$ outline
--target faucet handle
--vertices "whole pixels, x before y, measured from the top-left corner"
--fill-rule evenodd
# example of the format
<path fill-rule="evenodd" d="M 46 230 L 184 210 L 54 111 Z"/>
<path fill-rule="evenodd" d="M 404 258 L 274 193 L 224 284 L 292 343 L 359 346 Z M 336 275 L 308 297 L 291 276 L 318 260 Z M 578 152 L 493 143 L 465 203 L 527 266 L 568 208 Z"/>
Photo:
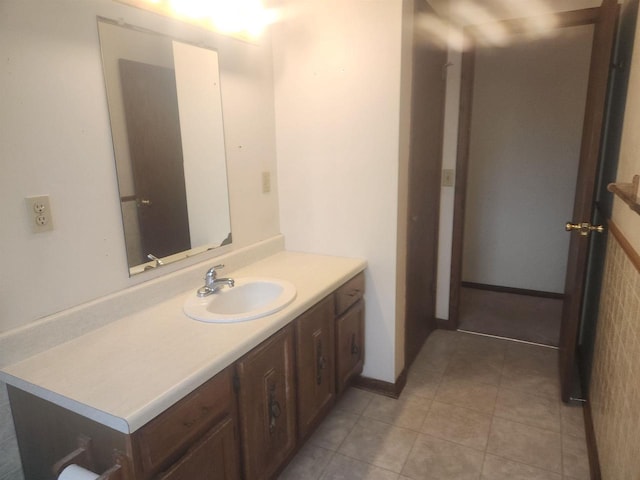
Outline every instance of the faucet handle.
<path fill-rule="evenodd" d="M 217 270 L 224 268 L 225 264 L 219 264 L 212 267 L 208 270 L 206 274 L 205 279 L 211 279 L 211 280 L 215 279 L 217 274 Z"/>

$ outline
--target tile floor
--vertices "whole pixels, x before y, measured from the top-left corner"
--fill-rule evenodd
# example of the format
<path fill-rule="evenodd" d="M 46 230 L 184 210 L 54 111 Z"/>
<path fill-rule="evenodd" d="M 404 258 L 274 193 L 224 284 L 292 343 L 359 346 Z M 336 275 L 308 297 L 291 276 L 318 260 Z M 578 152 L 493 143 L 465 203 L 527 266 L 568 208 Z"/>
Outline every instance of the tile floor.
<path fill-rule="evenodd" d="M 581 407 L 567 406 L 560 401 L 556 369 L 557 350 L 465 333 L 438 330 L 431 335 L 409 372 L 406 388 L 397 400 L 353 388 L 346 392 L 333 410 L 281 475 L 280 480 L 510 480 L 589 480 L 589 471 Z"/>

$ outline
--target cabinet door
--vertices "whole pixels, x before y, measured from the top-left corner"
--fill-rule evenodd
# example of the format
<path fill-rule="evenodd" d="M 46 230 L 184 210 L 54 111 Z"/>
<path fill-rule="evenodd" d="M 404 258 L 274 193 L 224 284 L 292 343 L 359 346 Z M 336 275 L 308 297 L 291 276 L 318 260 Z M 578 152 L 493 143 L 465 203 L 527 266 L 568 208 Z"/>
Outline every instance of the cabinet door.
<path fill-rule="evenodd" d="M 343 315 L 336 320 L 336 334 L 337 392 L 341 393 L 348 384 L 352 377 L 362 372 L 364 360 L 364 303 L 361 299 Z"/>
<path fill-rule="evenodd" d="M 242 458 L 245 480 L 270 479 L 295 448 L 296 440 L 295 423 L 296 419 L 293 350 L 293 326 L 290 325 L 250 352 L 237 363 L 239 408 L 241 430 Z"/>
<path fill-rule="evenodd" d="M 239 466 L 233 421 L 232 417 L 227 417 L 212 429 L 198 442 L 167 472 L 159 476 L 157 480 L 240 480 Z"/>
<path fill-rule="evenodd" d="M 296 323 L 296 347 L 298 391 L 298 426 L 300 437 L 304 438 L 332 405 L 335 397 L 335 337 L 334 328 L 335 320 L 333 296 L 330 296 L 299 317 Z"/>

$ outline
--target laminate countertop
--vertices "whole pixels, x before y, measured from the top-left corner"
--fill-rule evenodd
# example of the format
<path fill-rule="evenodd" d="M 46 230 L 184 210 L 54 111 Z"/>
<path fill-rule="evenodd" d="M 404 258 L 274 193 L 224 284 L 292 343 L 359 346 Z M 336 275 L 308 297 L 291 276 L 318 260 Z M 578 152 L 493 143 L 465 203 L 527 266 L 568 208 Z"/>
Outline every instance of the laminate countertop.
<path fill-rule="evenodd" d="M 132 433 L 269 337 L 366 267 L 365 260 L 284 251 L 232 272 L 224 272 L 224 276 L 235 278 L 250 276 L 271 277 L 290 281 L 296 286 L 297 294 L 293 302 L 280 311 L 260 319 L 230 324 L 205 323 L 190 319 L 183 313 L 182 306 L 188 295 L 193 295 L 200 285 L 185 285 L 184 293 L 110 323 L 103 327 L 2 369 L 0 380 L 124 433 Z"/>

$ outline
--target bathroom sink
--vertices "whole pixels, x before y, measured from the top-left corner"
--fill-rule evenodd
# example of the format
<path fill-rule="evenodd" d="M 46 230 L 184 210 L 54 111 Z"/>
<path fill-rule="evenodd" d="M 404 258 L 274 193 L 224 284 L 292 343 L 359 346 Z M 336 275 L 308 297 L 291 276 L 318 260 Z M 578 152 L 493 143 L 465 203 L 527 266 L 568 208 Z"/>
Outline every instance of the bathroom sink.
<path fill-rule="evenodd" d="M 195 292 L 190 295 L 185 302 L 183 308 L 186 315 L 193 319 L 205 322 L 216 323 L 231 323 L 252 320 L 272 314 L 284 308 L 296 298 L 296 288 L 292 283 L 283 280 L 259 277 L 241 277 L 235 279 L 235 287 L 224 286 L 218 291 L 205 297 L 198 297 Z"/>

